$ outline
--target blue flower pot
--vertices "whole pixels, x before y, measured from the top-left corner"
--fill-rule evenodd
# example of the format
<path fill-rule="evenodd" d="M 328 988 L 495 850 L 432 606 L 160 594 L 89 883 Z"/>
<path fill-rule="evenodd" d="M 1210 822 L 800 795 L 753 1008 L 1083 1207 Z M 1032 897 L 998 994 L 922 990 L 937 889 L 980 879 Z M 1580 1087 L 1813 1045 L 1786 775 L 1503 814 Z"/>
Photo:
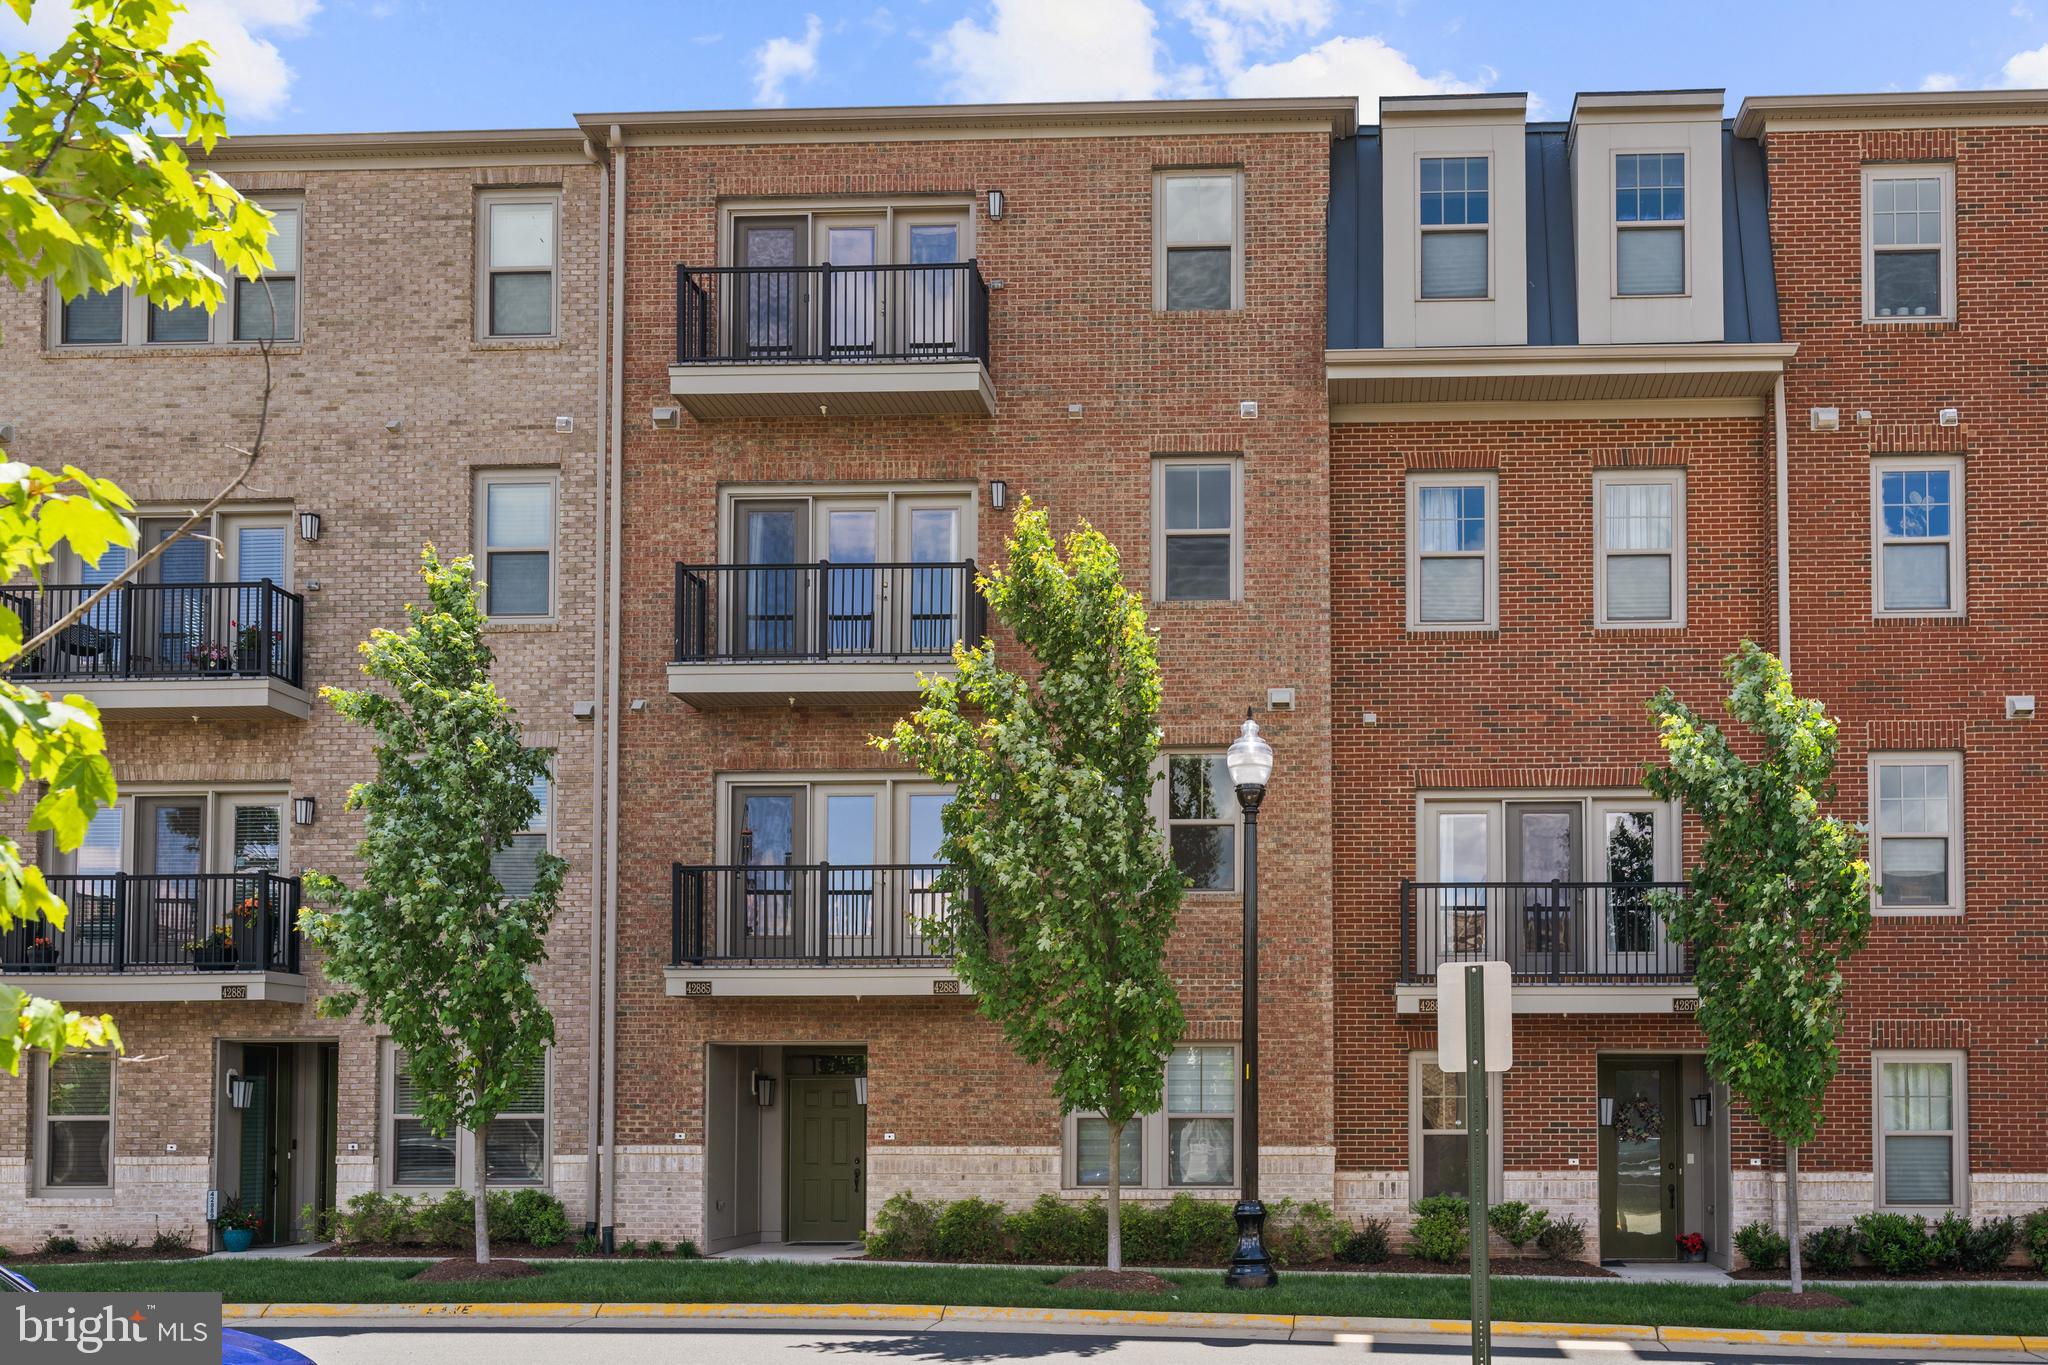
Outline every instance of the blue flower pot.
<path fill-rule="evenodd" d="M 247 1228 L 225 1229 L 222 1234 L 224 1246 L 227 1251 L 236 1253 L 248 1251 L 254 1243 L 255 1230 Z"/>

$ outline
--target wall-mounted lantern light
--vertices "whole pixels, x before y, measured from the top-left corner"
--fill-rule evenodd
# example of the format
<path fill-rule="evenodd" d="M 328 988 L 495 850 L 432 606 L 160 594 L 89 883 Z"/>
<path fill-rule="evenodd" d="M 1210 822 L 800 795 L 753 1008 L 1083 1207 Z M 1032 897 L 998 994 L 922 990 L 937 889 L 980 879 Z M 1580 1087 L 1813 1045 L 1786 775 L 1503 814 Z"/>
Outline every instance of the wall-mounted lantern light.
<path fill-rule="evenodd" d="M 864 1075 L 855 1077 L 856 1103 L 862 1106 L 866 1106 L 868 1102 L 868 1078 Z"/>
<path fill-rule="evenodd" d="M 298 518 L 301 540 L 308 542 L 316 542 L 320 539 L 322 518 L 319 513 L 312 511 L 301 511 Z"/>
<path fill-rule="evenodd" d="M 753 1076 L 753 1085 L 754 1095 L 758 1108 L 772 1108 L 775 1101 L 776 1077 L 755 1072 Z"/>
<path fill-rule="evenodd" d="M 1711 1119 L 1712 1101 L 1710 1093 L 1703 1093 L 1691 1097 L 1692 1120 L 1695 1127 L 1702 1128 L 1708 1127 Z"/>
<path fill-rule="evenodd" d="M 991 506 L 997 510 L 1001 510 L 1005 507 L 1007 499 L 1007 488 L 1006 481 L 998 479 L 991 481 L 990 488 Z"/>
<path fill-rule="evenodd" d="M 243 1111 L 250 1109 L 253 1103 L 254 1085 L 252 1080 L 241 1077 L 231 1070 L 226 1076 L 226 1090 L 230 1105 L 233 1109 Z"/>
<path fill-rule="evenodd" d="M 1611 1097 L 1602 1096 L 1599 1100 L 1599 1122 L 1601 1127 L 1609 1127 L 1613 1125 L 1615 1110 L 1615 1100 Z"/>
<path fill-rule="evenodd" d="M 1006 197 L 1004 191 L 997 189 L 992 189 L 987 192 L 988 217 L 992 220 L 998 221 L 1003 218 L 1006 206 Z"/>
<path fill-rule="evenodd" d="M 311 826 L 316 820 L 316 798 L 309 795 L 293 798 L 294 825 L 303 826 Z"/>

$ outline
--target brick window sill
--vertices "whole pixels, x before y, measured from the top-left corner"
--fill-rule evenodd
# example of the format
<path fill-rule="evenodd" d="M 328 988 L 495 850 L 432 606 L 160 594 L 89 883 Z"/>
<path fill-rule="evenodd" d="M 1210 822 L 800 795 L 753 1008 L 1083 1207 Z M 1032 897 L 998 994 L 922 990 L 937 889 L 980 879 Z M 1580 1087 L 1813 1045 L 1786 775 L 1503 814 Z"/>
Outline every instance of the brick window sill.
<path fill-rule="evenodd" d="M 534 635 L 556 633 L 562 631 L 562 623 L 558 621 L 487 621 L 483 625 L 484 634 L 509 635 Z"/>
<path fill-rule="evenodd" d="M 41 354 L 45 360 L 107 359 L 141 359 L 162 357 L 207 358 L 230 357 L 261 358 L 262 347 L 252 343 L 201 345 L 158 345 L 107 347 L 46 347 Z M 304 351 L 303 342 L 273 345 L 269 351 L 273 359 L 300 356 Z"/>
<path fill-rule="evenodd" d="M 552 351 L 563 349 L 565 343 L 560 337 L 554 338 L 514 339 L 493 339 L 473 340 L 470 349 L 474 352 Z"/>

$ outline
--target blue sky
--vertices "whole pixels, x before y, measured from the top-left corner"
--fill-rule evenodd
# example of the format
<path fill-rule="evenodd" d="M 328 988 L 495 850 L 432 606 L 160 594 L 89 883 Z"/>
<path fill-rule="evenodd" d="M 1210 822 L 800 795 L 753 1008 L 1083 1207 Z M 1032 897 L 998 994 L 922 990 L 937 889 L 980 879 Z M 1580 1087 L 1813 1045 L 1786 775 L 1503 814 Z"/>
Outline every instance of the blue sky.
<path fill-rule="evenodd" d="M 1931 10 L 1922 0 L 1778 0 L 1760 10 L 1731 4 L 1493 0 L 817 0 L 813 3 L 616 0 L 190 0 L 184 31 L 216 43 L 218 74 L 239 132 L 292 132 L 564 125 L 578 111 L 1217 95 L 1358 94 L 1371 114 L 1378 95 L 1446 90 L 1529 90 L 1538 117 L 1564 117 L 1575 90 L 1725 86 L 1731 110 L 1745 94 L 2048 84 L 2048 0 L 1952 0 Z M 37 0 L 35 28 L 63 21 L 63 0 Z M 0 26 L 0 46 L 20 36 L 18 26 Z"/>

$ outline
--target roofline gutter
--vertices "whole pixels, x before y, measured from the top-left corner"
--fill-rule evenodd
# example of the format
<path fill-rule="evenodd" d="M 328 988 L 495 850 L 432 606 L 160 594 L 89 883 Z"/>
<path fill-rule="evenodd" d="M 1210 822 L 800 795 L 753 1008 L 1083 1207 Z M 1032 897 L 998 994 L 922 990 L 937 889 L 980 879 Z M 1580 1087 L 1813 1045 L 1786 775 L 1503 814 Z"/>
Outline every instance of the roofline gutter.
<path fill-rule="evenodd" d="M 1099 101 L 727 110 L 704 110 L 578 114 L 575 121 L 584 129 L 622 131 L 628 142 L 667 135 L 709 140 L 782 134 L 867 132 L 936 134 L 969 131 L 1143 128 L 1191 123 L 1239 122 L 1243 124 L 1317 122 L 1327 124 L 1335 137 L 1351 136 L 1359 127 L 1359 100 L 1353 96 L 1331 96 L 1254 99 L 1216 99 Z"/>
<path fill-rule="evenodd" d="M 1734 134 L 1754 141 L 1776 123 L 1823 127 L 1831 123 L 1846 127 L 1867 126 L 1878 121 L 1899 126 L 1963 126 L 1973 119 L 1988 123 L 2048 122 L 2048 89 L 1995 90 L 1750 96 L 1743 100 L 1734 119 Z"/>

